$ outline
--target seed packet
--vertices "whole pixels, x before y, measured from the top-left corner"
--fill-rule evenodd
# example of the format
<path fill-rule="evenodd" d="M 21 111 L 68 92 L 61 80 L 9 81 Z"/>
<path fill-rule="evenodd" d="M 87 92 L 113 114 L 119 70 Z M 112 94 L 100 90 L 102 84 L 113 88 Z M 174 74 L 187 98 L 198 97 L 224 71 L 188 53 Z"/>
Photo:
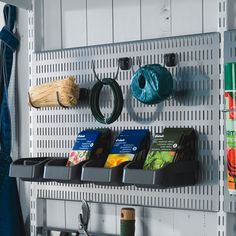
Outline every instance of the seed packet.
<path fill-rule="evenodd" d="M 99 136 L 100 136 L 101 132 L 97 130 L 85 130 L 81 132 L 80 132 L 77 138 L 73 148 L 69 155 L 69 160 L 68 158 L 67 166 L 71 166 L 79 164 L 81 162 L 89 159 L 92 151 L 93 151 L 95 145 L 98 140 Z"/>
<path fill-rule="evenodd" d="M 111 152 L 108 156 L 107 160 L 104 167 L 107 168 L 111 168 L 117 166 L 122 163 L 127 161 L 131 161 L 134 160 L 135 156 L 140 150 L 145 142 L 149 141 L 149 139 L 150 135 L 148 130 L 123 130 L 114 142 Z"/>
<path fill-rule="evenodd" d="M 174 162 L 177 155 L 178 149 L 181 139 L 182 136 L 182 132 L 169 132 L 171 133 L 166 133 L 156 134 L 153 140 L 153 141 L 151 149 L 146 158 L 143 169 L 148 170 L 157 170 L 170 163 Z"/>
<path fill-rule="evenodd" d="M 193 128 L 165 128 L 163 133 L 156 134 L 153 139 L 152 145 L 144 163 L 143 169 L 148 170 L 157 170 L 171 163 L 179 161 L 195 159 L 196 150 L 196 134 Z"/>

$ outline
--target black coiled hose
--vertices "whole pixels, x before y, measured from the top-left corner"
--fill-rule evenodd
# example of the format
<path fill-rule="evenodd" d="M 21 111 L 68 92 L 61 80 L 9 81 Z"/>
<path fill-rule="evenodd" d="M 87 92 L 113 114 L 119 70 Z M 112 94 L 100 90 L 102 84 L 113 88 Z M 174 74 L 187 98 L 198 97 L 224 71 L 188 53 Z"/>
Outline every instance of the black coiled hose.
<path fill-rule="evenodd" d="M 96 120 L 101 123 L 106 124 L 110 124 L 117 120 L 121 113 L 123 108 L 123 95 L 121 89 L 121 88 L 115 79 L 107 78 L 105 78 L 101 80 L 98 80 L 96 84 L 93 87 L 90 93 L 90 98 L 89 100 L 92 113 Z M 113 108 L 113 110 L 109 118 L 105 118 L 103 114 L 101 112 L 99 104 L 99 99 L 101 91 L 104 85 L 108 85 L 111 89 L 114 97 Z"/>

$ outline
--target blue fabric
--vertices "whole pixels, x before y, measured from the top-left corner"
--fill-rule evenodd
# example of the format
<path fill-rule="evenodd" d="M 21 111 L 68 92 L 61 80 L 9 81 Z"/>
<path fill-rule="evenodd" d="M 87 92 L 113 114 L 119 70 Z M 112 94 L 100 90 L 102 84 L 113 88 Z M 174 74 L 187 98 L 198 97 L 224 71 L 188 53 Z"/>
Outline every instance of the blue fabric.
<path fill-rule="evenodd" d="M 0 33 L 0 38 L 2 41 L 3 42 L 14 52 L 16 49 L 19 43 L 19 41 L 15 36 L 7 27 L 3 27 Z"/>
<path fill-rule="evenodd" d="M 168 98 L 173 92 L 173 79 L 169 71 L 164 67 L 158 64 L 152 64 L 150 65 L 146 65 L 138 69 L 134 74 L 132 78 L 131 87 L 131 91 L 133 96 L 138 100 L 143 103 L 148 104 L 156 104 L 161 102 Z M 140 82 L 140 80 L 144 80 L 144 83 Z M 142 85 L 143 83 L 144 87 L 140 85 Z"/>
<path fill-rule="evenodd" d="M 10 155 L 11 153 L 11 125 L 10 114 L 8 104 L 8 88 L 10 80 L 13 60 L 13 54 L 19 42 L 18 40 L 12 32 L 16 18 L 16 7 L 7 4 L 4 8 L 5 27 L 3 29 L 0 33 L 1 44 L 0 65 L 0 126 L 0 236 L 25 236 L 24 226 L 20 203 L 17 189 L 16 178 L 9 178 L 9 167 L 12 160 Z"/>

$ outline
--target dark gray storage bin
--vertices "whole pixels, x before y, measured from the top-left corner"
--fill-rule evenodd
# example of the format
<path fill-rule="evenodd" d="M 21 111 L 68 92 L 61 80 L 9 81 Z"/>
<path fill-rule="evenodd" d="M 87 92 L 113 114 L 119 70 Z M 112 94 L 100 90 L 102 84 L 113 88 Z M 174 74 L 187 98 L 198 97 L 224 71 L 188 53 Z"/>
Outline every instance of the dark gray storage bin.
<path fill-rule="evenodd" d="M 68 160 L 68 158 L 55 158 L 46 163 L 44 170 L 44 178 L 49 180 L 54 181 L 65 183 L 81 183 L 81 174 L 83 163 L 84 165 L 87 161 L 87 160 L 80 163 L 76 165 L 67 167 L 66 164 Z"/>
<path fill-rule="evenodd" d="M 187 161 L 181 161 L 174 163 L 169 164 L 156 171 L 150 170 L 142 170 L 143 164 L 138 162 L 132 162 L 126 165 L 124 169 L 123 183 L 127 184 L 131 184 L 135 185 L 139 187 L 164 188 L 187 186 L 196 184 L 197 180 L 198 170 L 199 166 L 198 161 L 191 160 Z"/>
<path fill-rule="evenodd" d="M 117 166 L 112 168 L 104 168 L 105 162 L 104 160 L 91 160 L 83 165 L 82 170 L 81 180 L 83 181 L 87 181 L 92 182 L 96 184 L 103 185 L 112 185 L 117 186 L 122 185 L 123 170 L 125 165 L 126 165 L 130 162 L 124 162 Z"/>
<path fill-rule="evenodd" d="M 45 164 L 51 159 L 46 157 L 44 158 L 22 158 L 15 161 L 10 165 L 9 176 L 11 177 L 15 177 L 20 178 L 24 181 L 37 182 L 47 181 L 48 180 L 43 178 L 44 168 Z"/>

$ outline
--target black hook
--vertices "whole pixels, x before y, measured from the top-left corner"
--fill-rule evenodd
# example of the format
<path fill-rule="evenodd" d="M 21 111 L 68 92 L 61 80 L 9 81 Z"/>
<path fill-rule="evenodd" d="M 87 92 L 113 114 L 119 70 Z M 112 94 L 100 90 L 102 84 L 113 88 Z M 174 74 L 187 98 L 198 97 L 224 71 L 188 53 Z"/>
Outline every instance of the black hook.
<path fill-rule="evenodd" d="M 95 70 L 95 61 L 92 61 L 92 67 L 94 76 L 99 82 L 103 83 L 101 79 L 100 80 Z M 116 80 L 118 78 L 119 72 L 119 64 L 118 62 L 118 66 L 116 74 L 114 78 L 112 79 Z"/>
<path fill-rule="evenodd" d="M 140 69 L 142 65 L 142 63 L 141 56 L 139 56 L 138 58 L 137 56 L 137 62 Z"/>
<path fill-rule="evenodd" d="M 118 78 L 119 72 L 119 67 L 120 69 L 119 64 L 118 62 L 118 64 L 117 71 L 115 77 L 112 79 L 116 80 Z"/>
<path fill-rule="evenodd" d="M 58 103 L 61 107 L 66 108 L 70 108 L 70 106 L 66 106 L 61 103 L 59 97 L 59 92 L 56 92 L 57 100 Z M 38 109 L 42 107 L 38 107 L 33 104 L 31 98 L 29 91 L 28 94 L 29 103 L 33 108 Z"/>
<path fill-rule="evenodd" d="M 95 61 L 92 61 L 92 66 L 94 77 L 100 82 L 102 82 L 97 75 L 95 69 Z"/>
<path fill-rule="evenodd" d="M 33 108 L 37 109 L 41 108 L 36 106 L 32 103 L 31 97 L 29 91 L 28 94 L 29 103 Z"/>
<path fill-rule="evenodd" d="M 58 103 L 61 107 L 66 108 L 70 108 L 70 106 L 66 106 L 61 103 L 59 97 L 59 92 L 58 91 L 56 92 L 57 100 Z"/>

